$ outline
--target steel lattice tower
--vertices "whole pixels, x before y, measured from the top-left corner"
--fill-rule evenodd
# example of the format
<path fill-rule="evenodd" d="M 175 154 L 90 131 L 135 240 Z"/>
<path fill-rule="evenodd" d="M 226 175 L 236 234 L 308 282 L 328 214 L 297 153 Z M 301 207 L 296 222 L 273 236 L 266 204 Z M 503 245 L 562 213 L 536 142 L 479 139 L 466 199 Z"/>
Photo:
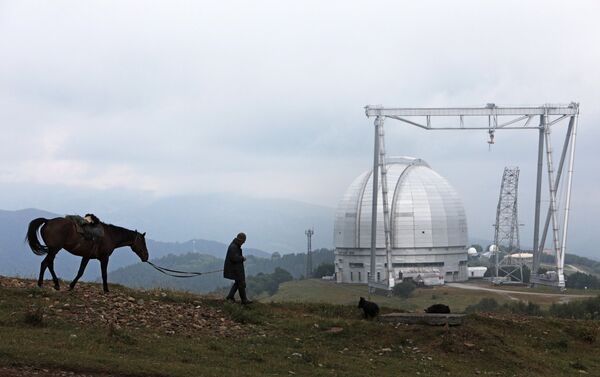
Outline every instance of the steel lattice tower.
<path fill-rule="evenodd" d="M 522 263 L 513 264 L 511 254 L 520 251 L 519 227 L 518 214 L 518 195 L 519 167 L 505 167 L 502 179 L 500 194 L 497 208 L 494 239 L 494 244 L 496 247 L 494 254 L 495 258 L 495 276 L 499 277 L 499 271 L 503 271 L 507 277 L 513 277 L 522 282 L 523 280 L 522 267 Z M 500 261 L 499 255 L 502 250 L 508 254 Z M 505 267 L 512 266 L 509 268 Z"/>
<path fill-rule="evenodd" d="M 307 247 L 306 268 L 306 279 L 307 279 L 311 278 L 312 274 L 312 247 L 311 243 L 312 235 L 314 234 L 314 230 L 313 229 L 309 229 L 305 231 L 305 233 L 307 237 Z"/>

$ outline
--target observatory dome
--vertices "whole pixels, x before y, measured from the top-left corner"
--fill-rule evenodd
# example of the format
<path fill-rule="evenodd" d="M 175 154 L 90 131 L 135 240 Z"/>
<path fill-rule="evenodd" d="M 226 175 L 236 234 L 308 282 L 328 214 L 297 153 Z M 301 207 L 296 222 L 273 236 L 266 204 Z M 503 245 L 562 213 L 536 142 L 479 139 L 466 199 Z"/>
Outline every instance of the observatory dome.
<path fill-rule="evenodd" d="M 389 224 L 393 266 L 395 279 L 404 278 L 417 271 L 440 275 L 447 281 L 467 280 L 467 228 L 465 212 L 460 197 L 447 180 L 437 173 L 424 160 L 408 157 L 397 157 L 386 160 L 388 196 Z M 355 179 L 346 191 L 337 208 L 334 226 L 334 236 L 336 251 L 336 265 L 339 282 L 367 282 L 367 274 L 370 269 L 372 200 L 372 171 L 367 171 Z M 379 186 L 376 240 L 378 275 L 383 276 L 386 268 L 382 188 L 380 181 Z"/>

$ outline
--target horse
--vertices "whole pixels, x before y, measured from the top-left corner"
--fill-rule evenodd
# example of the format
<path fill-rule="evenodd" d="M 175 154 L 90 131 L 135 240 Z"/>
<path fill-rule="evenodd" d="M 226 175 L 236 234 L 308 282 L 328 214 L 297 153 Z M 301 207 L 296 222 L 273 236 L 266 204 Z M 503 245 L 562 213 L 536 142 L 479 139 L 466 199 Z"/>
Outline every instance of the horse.
<path fill-rule="evenodd" d="M 54 270 L 54 259 L 58 252 L 62 249 L 82 258 L 78 273 L 69 286 L 69 290 L 73 289 L 83 274 L 90 259 L 98 259 L 100 262 L 104 293 L 109 292 L 107 281 L 107 268 L 110 256 L 116 248 L 128 246 L 139 256 L 143 263 L 149 258 L 145 240 L 145 233 L 141 233 L 110 224 L 100 223 L 104 232 L 104 236 L 95 241 L 87 239 L 77 232 L 76 224 L 72 221 L 65 218 L 48 219 L 44 218 L 36 218 L 29 223 L 26 239 L 32 251 L 37 255 L 46 255 L 41 264 L 38 284 L 40 288 L 43 283 L 43 279 L 46 268 L 50 270 L 56 291 L 60 289 L 59 282 Z M 45 245 L 40 244 L 37 234 L 38 228 Z"/>

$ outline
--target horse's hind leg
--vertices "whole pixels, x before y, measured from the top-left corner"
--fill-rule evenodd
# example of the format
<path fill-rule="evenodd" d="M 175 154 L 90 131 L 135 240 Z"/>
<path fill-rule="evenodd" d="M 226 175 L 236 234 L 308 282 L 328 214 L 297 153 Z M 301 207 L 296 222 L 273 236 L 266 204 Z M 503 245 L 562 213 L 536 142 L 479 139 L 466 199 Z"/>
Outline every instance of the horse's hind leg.
<path fill-rule="evenodd" d="M 88 263 L 90 259 L 85 257 L 83 258 L 82 258 L 79 270 L 76 276 L 69 286 L 69 290 L 72 290 L 75 286 L 76 284 L 83 274 Z"/>
<path fill-rule="evenodd" d="M 37 282 L 38 287 L 42 287 L 43 283 L 44 274 L 46 269 L 48 266 L 48 261 L 49 255 L 47 255 L 43 260 L 41 263 L 39 276 L 38 283 Z"/>
<path fill-rule="evenodd" d="M 59 281 L 56 274 L 55 275 L 54 266 L 54 259 L 58 251 L 50 250 L 46 259 L 48 259 L 47 267 L 51 273 L 54 284 L 54 288 L 55 290 L 59 290 L 60 288 Z"/>

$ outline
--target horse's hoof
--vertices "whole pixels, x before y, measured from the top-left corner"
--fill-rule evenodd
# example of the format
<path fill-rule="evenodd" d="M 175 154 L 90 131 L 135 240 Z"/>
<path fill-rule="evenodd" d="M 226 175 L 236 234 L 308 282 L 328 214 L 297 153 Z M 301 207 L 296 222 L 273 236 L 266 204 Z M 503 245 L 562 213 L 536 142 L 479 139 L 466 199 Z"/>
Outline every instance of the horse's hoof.
<path fill-rule="evenodd" d="M 60 290 L 60 286 L 59 285 L 55 285 L 54 288 L 55 290 L 59 291 Z"/>
<path fill-rule="evenodd" d="M 40 282 L 38 282 L 37 285 L 40 289 L 42 287 L 42 283 Z"/>
<path fill-rule="evenodd" d="M 68 291 L 72 291 L 74 288 L 74 286 L 69 285 L 68 290 Z"/>

